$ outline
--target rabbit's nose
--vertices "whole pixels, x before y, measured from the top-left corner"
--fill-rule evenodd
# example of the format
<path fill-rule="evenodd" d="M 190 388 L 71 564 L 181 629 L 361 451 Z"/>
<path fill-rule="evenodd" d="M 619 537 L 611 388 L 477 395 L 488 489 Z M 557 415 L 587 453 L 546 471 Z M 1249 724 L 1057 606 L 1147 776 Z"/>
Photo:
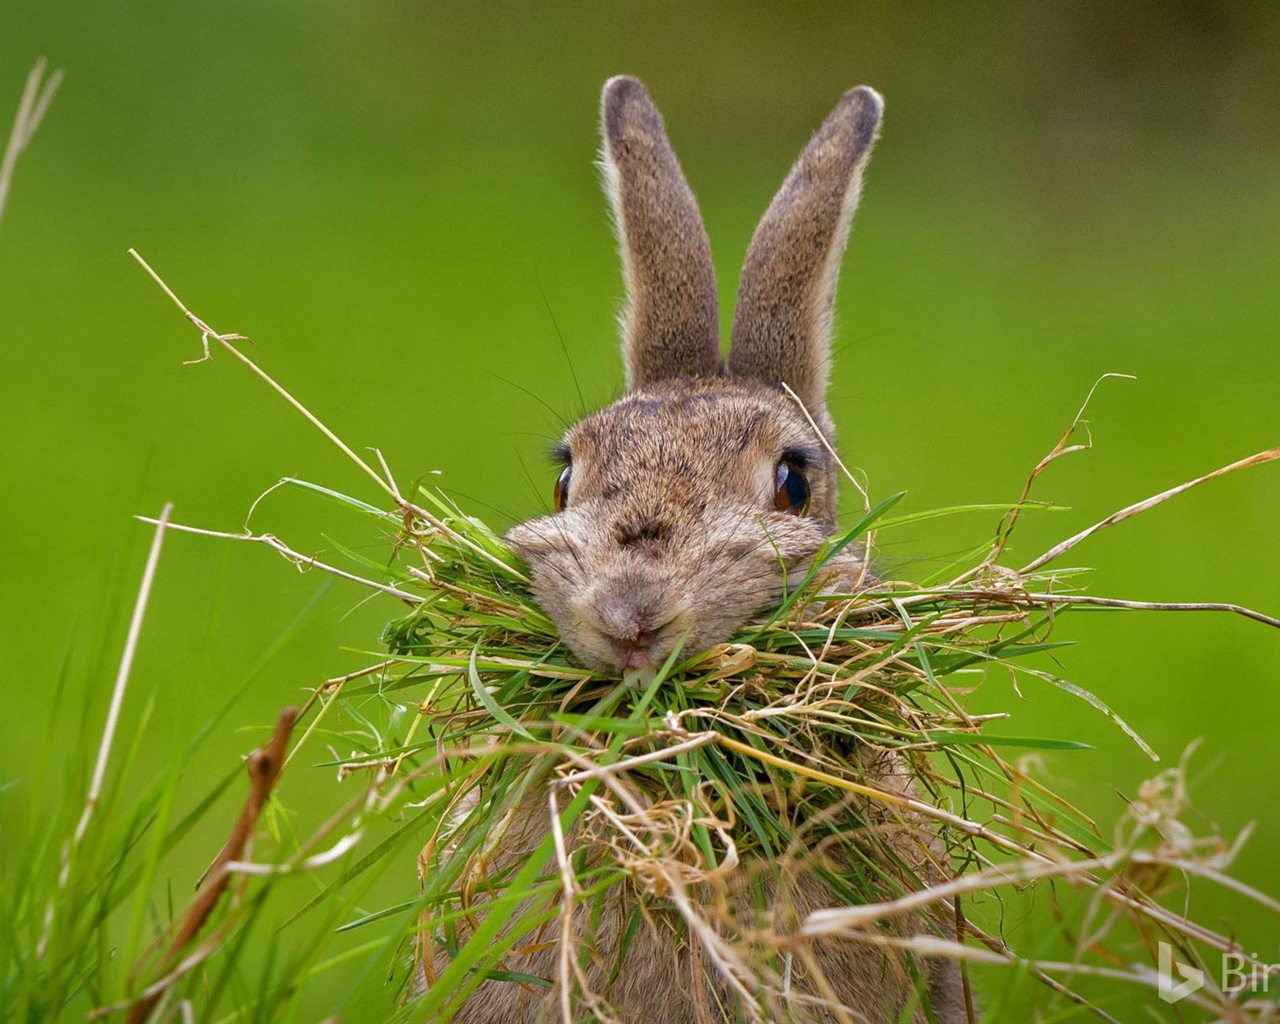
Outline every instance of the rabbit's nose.
<path fill-rule="evenodd" d="M 659 663 L 683 638 L 683 627 L 691 619 L 688 599 L 673 590 L 669 582 L 633 573 L 624 573 L 597 580 L 574 604 L 573 610 L 582 625 L 590 630 L 597 646 L 597 654 L 617 670 L 627 671 Z"/>

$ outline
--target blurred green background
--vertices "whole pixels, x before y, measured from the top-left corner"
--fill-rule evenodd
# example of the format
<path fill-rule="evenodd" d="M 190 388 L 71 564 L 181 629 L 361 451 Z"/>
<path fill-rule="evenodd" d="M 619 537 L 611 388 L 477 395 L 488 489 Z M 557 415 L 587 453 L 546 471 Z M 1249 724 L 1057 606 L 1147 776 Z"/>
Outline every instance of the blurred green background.
<path fill-rule="evenodd" d="M 7 4 L 0 18 L 0 105 L 7 119 L 36 56 L 66 69 L 66 81 L 18 173 L 0 229 L 0 679 L 0 785 L 9 786 L 4 814 L 50 781 L 30 778 L 31 751 L 65 665 L 67 735 L 80 715 L 101 721 L 150 531 L 130 518 L 174 501 L 177 521 L 235 531 L 255 495 L 292 474 L 378 500 L 326 441 L 227 357 L 193 367 L 199 338 L 124 252 L 136 245 L 195 311 L 221 331 L 252 335 L 255 356 L 353 446 L 378 445 L 403 481 L 437 469 L 446 488 L 498 527 L 544 508 L 553 481 L 542 450 L 580 406 L 567 355 L 589 407 L 617 395 L 619 270 L 593 164 L 598 88 L 611 73 L 639 74 L 658 102 L 709 225 L 727 322 L 739 264 L 754 225 L 809 133 L 849 85 L 867 82 L 886 95 L 887 117 L 843 271 L 832 403 L 847 461 L 865 471 L 875 498 L 905 489 L 910 509 L 1013 499 L 1103 372 L 1137 375 L 1102 386 L 1089 412 L 1095 449 L 1054 463 L 1035 492 L 1073 511 L 1026 518 L 1008 562 L 1016 564 L 1121 506 L 1280 441 L 1280 8 L 1275 4 L 731 4 L 79 3 Z M 143 762 L 158 769 L 205 727 L 180 798 L 203 793 L 303 688 L 360 665 L 395 606 L 293 570 L 263 548 L 174 535 L 167 543 L 124 718 L 129 728 L 154 698 Z M 1062 673 L 1103 697 L 1169 761 L 1200 736 L 1198 803 L 1230 833 L 1258 819 L 1238 873 L 1274 892 L 1280 840 L 1277 804 L 1280 632 L 1231 616 L 1131 614 L 1064 618 Z M 1280 467 L 1271 465 L 1219 481 L 1089 542 L 1071 561 L 1096 567 L 1091 592 L 1140 599 L 1235 601 L 1280 614 Z M 1087 740 L 1095 749 L 1043 756 L 1042 775 L 1110 828 L 1122 801 L 1155 767 L 1108 721 L 1064 693 L 991 675 L 973 701 L 1014 712 L 1009 732 Z M 995 517 L 976 514 L 885 535 L 882 564 L 911 579 L 989 536 Z M 330 535 L 386 551 L 340 508 L 282 492 L 260 506 L 253 523 L 311 552 Z M 1206 890 L 1195 906 L 1267 959 L 1280 959 L 1280 924 Z M 173 886 L 182 893 L 221 841 L 214 825 L 174 852 Z M 389 990 L 367 977 L 346 1010 L 352 1021 L 385 1008 Z M 312 771 L 316 811 L 335 802 L 330 771 Z M 1151 997 L 1117 992 L 1113 1006 L 1141 1015 Z M 94 751 L 66 748 L 66 770 L 83 773 Z M 309 1000 L 318 1019 L 331 996 L 321 986 Z"/>

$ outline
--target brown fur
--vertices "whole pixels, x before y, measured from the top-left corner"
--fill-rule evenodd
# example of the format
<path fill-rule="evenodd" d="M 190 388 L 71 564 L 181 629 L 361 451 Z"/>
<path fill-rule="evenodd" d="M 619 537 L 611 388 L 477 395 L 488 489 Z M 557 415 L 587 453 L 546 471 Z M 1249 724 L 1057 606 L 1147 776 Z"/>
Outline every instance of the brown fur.
<path fill-rule="evenodd" d="M 622 334 L 629 393 L 571 428 L 563 441 L 572 468 L 566 509 L 515 527 L 507 538 L 531 569 L 535 596 L 578 659 L 598 673 L 615 676 L 636 650 L 658 664 L 679 644 L 690 655 L 722 640 L 802 574 L 836 526 L 837 482 L 824 391 L 836 277 L 865 164 L 878 131 L 882 101 L 866 87 L 848 92 L 803 152 L 756 231 L 743 274 L 726 376 L 716 342 L 715 284 L 706 237 L 694 198 L 668 144 L 661 118 L 639 81 L 617 77 L 606 84 L 603 99 L 604 167 L 619 234 L 629 301 Z M 627 1024 L 719 1024 L 737 1019 L 737 997 L 699 938 L 688 935 L 667 898 L 639 882 L 615 888 L 595 933 L 586 979 Z M 777 978 L 755 991 L 771 1021 L 887 1023 L 909 1013 L 913 989 L 904 958 L 876 945 L 839 938 L 796 948 L 790 998 L 778 996 Z M 507 981 L 485 981 L 454 1020 L 456 1024 L 526 1024 L 558 1017 L 553 993 Z M 809 911 L 836 901 L 808 867 L 775 873 L 773 865 L 746 862 L 728 891 L 747 892 L 740 882 L 757 870 L 766 873 L 771 928 L 784 936 Z M 490 878 L 526 861 L 548 830 L 547 804 L 541 795 L 521 803 L 502 837 L 493 837 L 486 868 Z M 876 821 L 876 807 L 855 809 L 913 870 L 933 875 L 939 851 L 919 822 Z M 517 940 L 504 968 L 556 981 L 559 919 L 540 935 Z M 957 967 L 948 961 L 929 961 L 927 982 L 934 1019 L 943 1024 L 966 1021 Z M 775 470 L 784 458 L 804 470 L 812 492 L 807 515 L 779 511 L 774 507 Z M 901 760 L 888 756 L 862 762 L 863 775 L 879 785 L 904 790 L 911 784 Z M 866 576 L 860 553 L 849 548 L 831 563 L 836 588 L 853 587 Z M 595 856 L 612 856 L 611 847 L 575 829 L 566 842 Z M 621 936 L 641 904 L 646 918 L 618 965 Z M 821 436 L 781 386 L 793 387 L 820 426 Z M 907 933 L 949 928 L 917 918 L 906 921 Z M 735 913 L 748 926 L 755 911 L 743 895 Z M 575 909 L 575 934 L 589 932 L 585 907 Z M 803 996 L 833 997 L 839 1005 L 821 1009 Z M 448 957 L 432 953 L 437 973 Z"/>
<path fill-rule="evenodd" d="M 709 243 L 696 202 L 667 139 L 663 120 L 642 83 L 633 78 L 617 77 L 606 83 L 602 97 L 602 148 L 600 162 L 613 211 L 629 296 L 623 318 L 623 350 L 628 386 L 634 388 L 671 378 L 721 373 L 716 283 Z"/>
<path fill-rule="evenodd" d="M 822 425 L 826 426 L 825 397 L 829 363 L 829 343 L 839 267 L 860 195 L 862 172 L 877 138 L 883 105 L 879 95 L 864 86 L 848 91 L 804 150 L 775 197 L 755 233 L 744 262 L 731 336 L 730 373 L 778 384 L 786 381 Z"/>

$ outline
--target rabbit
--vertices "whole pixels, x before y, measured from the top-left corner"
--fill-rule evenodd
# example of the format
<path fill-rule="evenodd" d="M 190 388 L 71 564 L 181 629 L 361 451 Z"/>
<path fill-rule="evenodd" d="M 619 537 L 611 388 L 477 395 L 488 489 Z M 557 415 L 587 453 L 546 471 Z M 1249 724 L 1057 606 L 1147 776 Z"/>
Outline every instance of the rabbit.
<path fill-rule="evenodd" d="M 506 539 L 531 570 L 533 594 L 577 659 L 596 673 L 611 676 L 661 665 L 677 647 L 690 655 L 715 644 L 783 594 L 783 570 L 802 574 L 838 525 L 834 430 L 825 402 L 837 277 L 866 164 L 880 130 L 882 99 L 863 86 L 846 93 L 803 151 L 758 226 L 745 257 L 727 358 L 721 358 L 716 285 L 709 243 L 695 199 L 668 141 L 663 120 L 641 81 L 615 76 L 603 87 L 601 167 L 621 253 L 627 297 L 621 327 L 626 394 L 572 426 L 557 451 L 563 465 L 555 490 L 555 513 L 516 525 Z M 653 914 L 630 936 L 623 963 L 609 970 L 630 915 L 622 895 L 595 922 L 588 980 L 618 1020 L 632 1024 L 707 1024 L 740 1020 L 854 1021 L 865 1024 L 924 1019 L 903 962 L 882 946 L 826 939 L 812 950 L 828 989 L 797 969 L 790 1000 L 768 995 L 752 1010 L 697 937 L 681 936 L 671 915 Z M 562 1018 L 555 992 L 512 981 L 485 980 L 454 1018 L 455 1024 L 523 1024 Z M 526 860 L 549 830 L 545 797 L 534 795 L 517 809 L 500 841 L 491 842 L 489 873 Z M 923 962 L 933 1020 L 945 1024 L 971 1020 L 956 963 L 935 957 Z M 524 953 L 503 962 L 510 971 L 556 981 L 558 923 L 553 920 Z M 831 590 L 843 593 L 870 578 L 863 554 L 851 545 L 828 563 Z M 787 897 L 792 915 L 837 902 L 817 880 L 808 876 Z M 862 766 L 881 785 L 910 788 L 903 762 L 881 755 Z M 423 952 L 438 974 L 449 961 L 446 952 Z"/>

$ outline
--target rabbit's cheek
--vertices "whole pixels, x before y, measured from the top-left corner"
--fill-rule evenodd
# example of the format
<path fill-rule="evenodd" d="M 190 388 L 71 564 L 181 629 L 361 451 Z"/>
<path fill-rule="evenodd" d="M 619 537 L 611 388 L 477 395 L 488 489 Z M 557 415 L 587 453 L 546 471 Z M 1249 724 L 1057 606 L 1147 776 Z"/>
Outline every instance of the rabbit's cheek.
<path fill-rule="evenodd" d="M 578 624 L 568 628 L 560 628 L 562 638 L 569 646 L 578 660 L 593 671 L 607 673 L 616 673 L 621 670 L 616 650 L 605 635 L 585 624 Z"/>
<path fill-rule="evenodd" d="M 558 546 L 562 547 L 564 543 L 563 532 L 555 521 L 554 517 L 548 516 L 520 524 L 508 531 L 505 537 L 506 542 L 519 557 L 536 570 L 538 564 L 543 560 L 554 555 Z"/>

